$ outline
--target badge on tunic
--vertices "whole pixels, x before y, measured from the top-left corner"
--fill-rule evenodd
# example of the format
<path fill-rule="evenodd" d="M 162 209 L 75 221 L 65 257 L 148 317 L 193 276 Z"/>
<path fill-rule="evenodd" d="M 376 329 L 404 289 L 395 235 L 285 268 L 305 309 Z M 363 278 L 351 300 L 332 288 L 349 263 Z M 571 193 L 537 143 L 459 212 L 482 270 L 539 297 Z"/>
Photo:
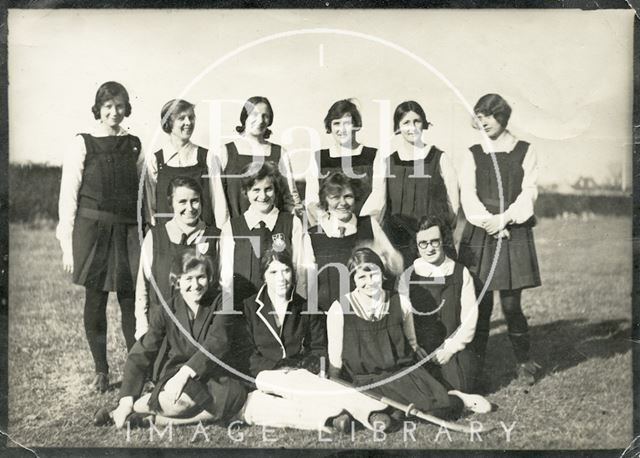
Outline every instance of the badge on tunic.
<path fill-rule="evenodd" d="M 208 252 L 209 248 L 209 244 L 208 242 L 204 242 L 202 243 L 197 243 L 196 246 L 199 254 L 204 255 Z"/>
<path fill-rule="evenodd" d="M 284 239 L 284 234 L 282 233 L 277 233 L 272 235 L 272 249 L 278 252 L 284 251 L 286 247 L 286 243 Z"/>

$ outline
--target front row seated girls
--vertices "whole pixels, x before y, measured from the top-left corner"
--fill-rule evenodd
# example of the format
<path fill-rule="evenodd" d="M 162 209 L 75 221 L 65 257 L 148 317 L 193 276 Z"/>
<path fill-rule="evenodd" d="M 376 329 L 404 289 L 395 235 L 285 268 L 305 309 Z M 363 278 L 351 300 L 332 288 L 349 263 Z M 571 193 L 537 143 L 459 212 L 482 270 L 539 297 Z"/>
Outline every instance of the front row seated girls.
<path fill-rule="evenodd" d="M 418 231 L 415 237 L 416 259 L 397 284 L 399 293 L 410 298 L 413 309 L 413 317 L 419 354 L 423 357 L 434 353 L 428 368 L 433 374 L 439 374 L 451 387 L 464 392 L 475 392 L 475 383 L 477 367 L 477 357 L 470 344 L 474 337 L 478 314 L 473 278 L 467 268 L 447 256 L 447 247 L 453 247 L 453 241 L 444 219 L 438 216 L 422 217 L 418 225 Z"/>
<path fill-rule="evenodd" d="M 308 233 L 313 249 L 317 271 L 317 294 L 314 287 L 310 287 L 309 300 L 317 296 L 319 310 L 326 312 L 337 297 L 346 294 L 349 290 L 340 291 L 340 278 L 348 279 L 348 272 L 341 277 L 339 269 L 347 270 L 347 263 L 354 249 L 360 247 L 370 247 L 381 256 L 390 273 L 397 277 L 403 270 L 402 256 L 394 248 L 375 218 L 371 216 L 357 216 L 356 212 L 362 196 L 362 180 L 349 177 L 341 172 L 332 172 L 322 182 L 319 193 L 319 206 L 323 211 L 319 216 L 319 225 L 309 228 Z M 310 286 L 314 276 L 309 274 Z M 349 289 L 348 280 L 345 286 Z"/>
<path fill-rule="evenodd" d="M 412 404 L 421 411 L 441 418 L 452 419 L 459 417 L 465 407 L 478 413 L 491 411 L 491 404 L 481 396 L 468 394 L 455 390 L 445 381 L 436 379 L 420 362 L 415 352 L 418 348 L 415 337 L 411 305 L 407 297 L 385 291 L 382 286 L 385 275 L 384 266 L 379 256 L 367 247 L 355 250 L 349 262 L 349 268 L 355 287 L 353 291 L 333 303 L 327 317 L 328 354 L 330 365 L 330 376 L 345 376 L 351 380 L 354 386 L 374 385 L 368 389 L 374 393 L 404 404 Z M 392 415 L 397 418 L 401 412 L 395 411 Z"/>
<path fill-rule="evenodd" d="M 199 254 L 194 248 L 179 253 L 171 266 L 171 278 L 180 294 L 173 297 L 169 304 L 170 310 L 154 306 L 151 311 L 148 331 L 135 344 L 127 356 L 118 407 L 110 413 L 105 409 L 98 410 L 95 420 L 96 424 L 108 424 L 112 419 L 117 427 L 149 415 L 153 416 L 155 425 L 170 422 L 177 424 L 196 423 L 200 421 L 229 421 L 240 409 L 246 401 L 246 389 L 238 380 L 230 377 L 194 343 L 213 354 L 223 356 L 229 345 L 223 340 L 227 333 L 219 328 L 225 323 L 215 311 L 219 303 L 219 296 L 213 280 L 214 266 L 211 258 Z M 148 371 L 155 359 L 166 336 L 169 352 L 153 392 L 140 397 Z"/>
<path fill-rule="evenodd" d="M 306 298 L 306 276 L 304 267 L 309 261 L 304 262 L 305 256 L 310 257 L 311 245 L 299 219 L 290 213 L 282 211 L 285 191 L 282 187 L 282 179 L 277 166 L 271 161 L 249 163 L 242 171 L 242 191 L 248 199 L 249 207 L 243 214 L 233 217 L 223 226 L 221 234 L 219 263 L 220 267 L 220 282 L 223 292 L 236 303 L 255 294 L 261 286 L 260 267 L 261 254 L 270 248 L 279 251 L 287 250 L 292 255 L 296 275 L 298 279 L 297 291 Z"/>

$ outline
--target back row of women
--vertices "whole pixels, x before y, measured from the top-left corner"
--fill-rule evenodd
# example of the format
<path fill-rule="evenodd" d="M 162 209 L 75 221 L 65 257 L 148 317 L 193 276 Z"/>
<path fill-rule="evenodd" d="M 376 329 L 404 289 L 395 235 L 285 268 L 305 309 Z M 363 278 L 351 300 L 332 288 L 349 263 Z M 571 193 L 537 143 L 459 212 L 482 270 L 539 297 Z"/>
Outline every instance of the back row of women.
<path fill-rule="evenodd" d="M 119 126 L 131 112 L 128 93 L 120 83 L 108 82 L 99 87 L 92 111 L 97 122 L 95 132 L 79 134 L 75 148 L 64 156 L 57 235 L 63 251 L 63 266 L 86 291 L 84 324 L 96 371 L 93 385 L 101 392 L 109 387 L 106 347 L 106 305 L 109 291 L 116 291 L 122 314 L 122 327 L 129 352 L 120 406 L 111 415 L 120 426 L 129 415 L 154 362 L 155 390 L 137 402 L 135 411 L 169 417 L 226 419 L 239 414 L 245 422 L 275 424 L 278 419 L 261 417 L 263 412 L 283 411 L 281 425 L 304 427 L 328 417 L 341 430 L 350 415 L 370 428 L 375 417 L 388 424 L 384 406 L 357 392 L 327 403 L 310 417 L 299 392 L 302 386 L 324 400 L 329 381 L 313 375 L 321 370 L 321 355 L 328 356 L 328 376 L 348 379 L 357 386 L 377 384 L 373 391 L 448 417 L 460 415 L 463 405 L 482 412 L 485 400 L 465 394 L 476 390 L 483 367 L 495 290 L 499 293 L 521 380 L 532 385 L 540 367 L 529 358 L 528 324 L 521 307 L 521 290 L 541 285 L 532 233 L 536 187 L 536 155 L 528 143 L 516 139 L 506 128 L 512 110 L 499 94 L 484 95 L 475 106 L 477 128 L 482 128 L 489 140 L 471 147 L 457 172 L 448 156 L 425 139 L 429 123 L 421 106 L 413 101 L 401 103 L 394 112 L 394 130 L 402 139 L 397 150 L 388 156 L 355 140 L 363 124 L 357 105 L 346 99 L 332 104 L 323 123 L 336 144 L 317 153 L 308 166 L 304 204 L 297 191 L 288 154 L 283 148 L 268 141 L 274 111 L 265 97 L 251 97 L 242 108 L 237 140 L 209 151 L 189 142 L 195 127 L 194 105 L 180 99 L 167 102 L 161 110 L 161 123 L 169 139 L 160 151 L 143 155 L 140 140 Z M 140 176 L 146 162 L 144 212 L 150 227 L 140 247 L 137 216 Z M 218 373 L 221 367 L 205 355 L 212 354 L 254 378 L 250 396 L 238 378 Z M 452 235 L 460 201 L 467 219 L 457 254 Z M 409 372 L 405 369 L 422 360 L 429 362 Z M 241 316 L 211 311 L 242 311 Z M 273 391 L 274 384 L 289 389 Z"/>

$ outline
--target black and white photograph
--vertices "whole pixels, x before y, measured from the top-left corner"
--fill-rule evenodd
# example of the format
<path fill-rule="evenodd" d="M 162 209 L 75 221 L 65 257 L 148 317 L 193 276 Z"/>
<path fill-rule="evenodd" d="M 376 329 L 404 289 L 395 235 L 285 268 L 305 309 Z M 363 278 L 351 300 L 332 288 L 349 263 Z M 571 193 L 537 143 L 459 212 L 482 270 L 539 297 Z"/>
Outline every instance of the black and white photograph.
<path fill-rule="evenodd" d="M 9 251 L 7 360 L 7 447 L 19 450 L 87 448 L 124 453 L 129 449 L 315 449 L 327 454 L 337 450 L 603 450 L 635 454 L 632 363 L 634 32 L 634 9 L 341 9 L 327 3 L 327 9 L 8 9 L 7 20 Z"/>

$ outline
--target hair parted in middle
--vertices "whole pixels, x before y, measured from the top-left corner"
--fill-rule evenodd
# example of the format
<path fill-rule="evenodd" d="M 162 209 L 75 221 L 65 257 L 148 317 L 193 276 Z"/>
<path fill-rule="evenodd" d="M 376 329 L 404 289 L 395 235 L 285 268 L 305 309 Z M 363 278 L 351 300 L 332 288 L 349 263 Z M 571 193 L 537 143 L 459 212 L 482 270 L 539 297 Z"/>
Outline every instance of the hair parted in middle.
<path fill-rule="evenodd" d="M 351 116 L 353 125 L 356 130 L 359 130 L 362 126 L 362 118 L 360 112 L 353 99 L 344 99 L 336 102 L 330 107 L 324 119 L 324 123 L 327 134 L 331 133 L 331 122 L 341 118 L 348 113 Z"/>
<path fill-rule="evenodd" d="M 400 130 L 399 126 L 402 119 L 406 114 L 410 112 L 414 112 L 421 118 L 423 125 L 423 130 L 427 130 L 432 124 L 427 119 L 424 111 L 420 104 L 415 101 L 411 100 L 409 101 L 405 101 L 399 104 L 396 108 L 394 112 L 393 119 L 393 125 L 394 133 L 398 134 Z"/>
<path fill-rule="evenodd" d="M 354 195 L 355 201 L 358 203 L 362 195 L 362 180 L 360 179 L 347 177 L 347 175 L 340 171 L 336 171 L 331 173 L 325 178 L 321 182 L 319 193 L 319 205 L 325 212 L 328 208 L 327 197 L 339 194 L 347 188 L 350 188 Z"/>
<path fill-rule="evenodd" d="M 279 251 L 270 248 L 263 253 L 260 259 L 260 274 L 263 282 L 265 278 L 265 274 L 268 269 L 270 264 L 275 261 L 280 262 L 290 268 L 292 273 L 293 282 L 293 287 L 295 290 L 295 269 L 293 263 L 292 258 L 287 249 Z"/>
<path fill-rule="evenodd" d="M 109 81 L 102 84 L 98 89 L 96 93 L 94 105 L 90 108 L 96 120 L 100 119 L 100 111 L 104 103 L 117 97 L 122 97 L 125 102 L 125 111 L 124 116 L 126 117 L 130 116 L 132 109 L 130 102 L 129 95 L 125 87 L 120 83 L 113 81 Z"/>
<path fill-rule="evenodd" d="M 367 247 L 361 247 L 363 248 L 358 248 L 353 251 L 351 256 L 348 261 L 347 266 L 350 273 L 350 277 L 353 281 L 353 277 L 357 269 L 362 266 L 362 268 L 369 271 L 375 270 L 375 268 L 379 269 L 384 279 L 388 277 L 385 266 L 380 256 L 371 249 Z"/>
<path fill-rule="evenodd" d="M 266 105 L 269 116 L 269 121 L 267 127 L 270 127 L 272 125 L 274 118 L 274 114 L 273 109 L 267 97 L 261 96 L 253 96 L 248 98 L 244 104 L 240 114 L 240 125 L 235 128 L 238 133 L 243 133 L 246 128 L 246 121 L 250 113 L 254 110 L 256 105 L 262 103 Z M 265 140 L 268 139 L 273 131 L 267 128 L 263 136 Z"/>
<path fill-rule="evenodd" d="M 161 123 L 162 129 L 165 133 L 170 134 L 173 128 L 173 125 L 176 118 L 180 113 L 190 110 L 194 110 L 195 105 L 183 99 L 172 99 L 163 105 L 160 116 L 161 116 Z"/>

